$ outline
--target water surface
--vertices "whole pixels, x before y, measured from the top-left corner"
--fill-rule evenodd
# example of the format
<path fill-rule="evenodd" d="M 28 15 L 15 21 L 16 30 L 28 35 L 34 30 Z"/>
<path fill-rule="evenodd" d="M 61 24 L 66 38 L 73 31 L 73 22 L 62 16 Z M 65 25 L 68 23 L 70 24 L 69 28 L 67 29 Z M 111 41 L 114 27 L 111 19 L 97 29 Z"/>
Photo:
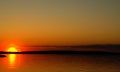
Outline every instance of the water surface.
<path fill-rule="evenodd" d="M 0 58 L 0 68 L 1 72 L 120 72 L 120 59 L 119 55 L 63 55 L 47 54 L 8 54 L 7 57 L 3 58 Z"/>

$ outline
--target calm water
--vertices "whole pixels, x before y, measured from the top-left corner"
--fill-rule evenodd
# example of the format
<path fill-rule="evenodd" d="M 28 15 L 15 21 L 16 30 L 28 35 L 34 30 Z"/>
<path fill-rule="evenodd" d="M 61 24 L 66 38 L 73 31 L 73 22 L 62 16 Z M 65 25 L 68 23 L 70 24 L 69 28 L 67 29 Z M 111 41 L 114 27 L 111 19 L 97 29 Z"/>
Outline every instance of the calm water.
<path fill-rule="evenodd" d="M 42 54 L 44 55 L 36 54 L 28 54 L 24 55 L 20 54 L 14 55 L 16 54 L 8 54 L 10 55 L 6 55 L 8 56 L 4 58 L 0 58 L 0 72 L 120 72 L 120 56 L 116 55 L 111 55 L 107 56 L 103 55 L 49 55 L 45 54 L 47 55 Z"/>

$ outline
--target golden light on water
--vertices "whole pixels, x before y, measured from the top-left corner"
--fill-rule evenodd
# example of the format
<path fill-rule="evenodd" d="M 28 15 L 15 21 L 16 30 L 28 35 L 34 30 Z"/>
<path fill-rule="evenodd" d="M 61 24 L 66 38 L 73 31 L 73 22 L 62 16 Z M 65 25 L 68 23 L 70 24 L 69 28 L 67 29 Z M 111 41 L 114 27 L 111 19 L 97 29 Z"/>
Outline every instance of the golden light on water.
<path fill-rule="evenodd" d="M 16 59 L 16 54 L 10 54 L 8 55 L 9 59 L 9 65 L 12 69 L 13 68 L 15 67 Z"/>

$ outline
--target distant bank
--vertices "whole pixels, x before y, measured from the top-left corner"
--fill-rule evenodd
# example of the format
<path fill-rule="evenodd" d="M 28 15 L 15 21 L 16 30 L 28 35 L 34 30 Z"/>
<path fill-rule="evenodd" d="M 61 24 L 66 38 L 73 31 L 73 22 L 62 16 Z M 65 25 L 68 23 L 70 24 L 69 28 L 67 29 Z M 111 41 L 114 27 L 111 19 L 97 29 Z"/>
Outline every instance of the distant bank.
<path fill-rule="evenodd" d="M 100 54 L 98 55 L 109 54 L 107 55 L 112 54 L 120 54 L 120 53 L 109 52 L 99 51 L 26 51 L 22 52 L 0 52 L 0 54 L 90 54 L 97 55 Z"/>
<path fill-rule="evenodd" d="M 7 57 L 4 55 L 0 55 L 0 57 Z"/>

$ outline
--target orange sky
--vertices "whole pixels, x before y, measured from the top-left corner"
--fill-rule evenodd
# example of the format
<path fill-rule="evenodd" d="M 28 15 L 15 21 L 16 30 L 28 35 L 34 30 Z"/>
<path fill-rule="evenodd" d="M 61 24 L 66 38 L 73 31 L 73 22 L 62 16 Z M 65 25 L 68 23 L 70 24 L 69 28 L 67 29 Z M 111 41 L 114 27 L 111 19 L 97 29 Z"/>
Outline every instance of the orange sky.
<path fill-rule="evenodd" d="M 1 43 L 5 41 L 19 41 L 29 45 L 73 45 L 92 44 L 120 44 L 120 32 L 119 34 L 120 28 L 120 8 L 119 10 L 120 5 L 120 1 L 118 0 L 3 0 L 5 1 L 0 1 L 0 10 L 1 8 L 0 15 L 0 41 Z"/>

